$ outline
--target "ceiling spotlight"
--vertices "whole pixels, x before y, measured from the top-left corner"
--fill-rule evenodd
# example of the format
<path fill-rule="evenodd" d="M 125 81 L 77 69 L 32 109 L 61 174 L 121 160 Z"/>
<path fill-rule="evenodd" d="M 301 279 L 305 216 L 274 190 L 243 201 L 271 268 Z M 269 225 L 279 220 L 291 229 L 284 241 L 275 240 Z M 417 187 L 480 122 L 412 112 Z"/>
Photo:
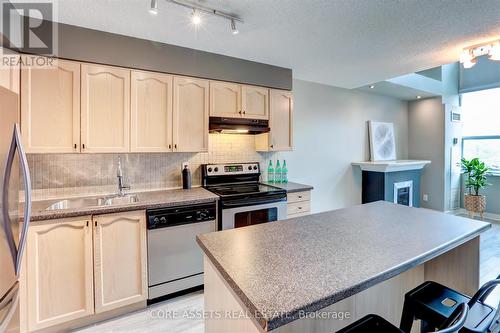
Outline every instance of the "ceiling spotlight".
<path fill-rule="evenodd" d="M 239 31 L 236 26 L 236 24 L 233 18 L 230 22 L 232 34 L 235 35 L 239 33 Z"/>
<path fill-rule="evenodd" d="M 416 96 L 417 99 L 421 99 L 423 97 L 419 95 Z"/>
<path fill-rule="evenodd" d="M 151 0 L 151 5 L 149 11 L 150 13 L 155 15 L 158 14 L 158 0 Z"/>
<path fill-rule="evenodd" d="M 201 23 L 201 17 L 197 11 L 193 7 L 192 18 L 192 23 L 197 26 Z"/>
<path fill-rule="evenodd" d="M 369 87 L 370 89 L 374 89 L 375 87 L 375 85 L 370 85 Z"/>

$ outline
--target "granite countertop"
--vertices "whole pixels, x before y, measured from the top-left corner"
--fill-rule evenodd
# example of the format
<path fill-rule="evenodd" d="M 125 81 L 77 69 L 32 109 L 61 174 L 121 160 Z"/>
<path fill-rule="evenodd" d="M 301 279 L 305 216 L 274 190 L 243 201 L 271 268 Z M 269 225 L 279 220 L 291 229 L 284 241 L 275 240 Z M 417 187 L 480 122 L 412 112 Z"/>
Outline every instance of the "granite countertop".
<path fill-rule="evenodd" d="M 48 211 L 45 209 L 54 203 L 63 200 L 61 199 L 54 200 L 34 201 L 32 204 L 32 211 L 31 222 L 70 217 L 110 213 L 156 208 L 179 205 L 212 202 L 216 201 L 219 197 L 211 192 L 201 187 L 196 187 L 188 190 L 178 189 L 130 193 L 135 194 L 139 197 L 139 202 L 120 205 L 86 207 L 71 209 L 54 210 Z M 92 197 L 103 197 L 102 195 Z"/>
<path fill-rule="evenodd" d="M 292 182 L 283 183 L 265 182 L 261 182 L 264 184 L 276 187 L 283 189 L 287 191 L 287 193 L 298 192 L 302 191 L 313 190 L 313 186 L 298 183 Z"/>
<path fill-rule="evenodd" d="M 424 209 L 408 207 L 381 201 L 372 203 L 270 223 L 223 231 L 198 236 L 197 241 L 219 272 L 249 310 L 256 315 L 256 319 L 263 329 L 272 330 L 297 319 L 300 311 L 316 311 L 330 305 L 388 279 L 437 256 L 473 238 L 491 226 L 491 224 Z"/>

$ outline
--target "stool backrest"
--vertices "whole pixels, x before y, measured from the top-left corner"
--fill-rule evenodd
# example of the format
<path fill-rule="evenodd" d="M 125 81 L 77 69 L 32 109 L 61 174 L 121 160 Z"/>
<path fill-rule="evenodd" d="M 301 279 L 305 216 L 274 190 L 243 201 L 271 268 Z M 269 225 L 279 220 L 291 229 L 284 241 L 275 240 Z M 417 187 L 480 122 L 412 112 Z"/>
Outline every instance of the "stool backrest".
<path fill-rule="evenodd" d="M 475 294 L 470 300 L 468 303 L 469 307 L 473 307 L 473 306 L 478 300 L 482 302 L 484 302 L 489 295 L 495 288 L 499 283 L 500 285 L 500 274 L 496 279 L 488 282 L 483 285 Z"/>
<path fill-rule="evenodd" d="M 466 321 L 469 309 L 468 303 L 461 303 L 455 310 L 447 320 L 442 325 L 442 329 L 435 332 L 436 333 L 454 333 L 461 329 L 464 325 Z"/>

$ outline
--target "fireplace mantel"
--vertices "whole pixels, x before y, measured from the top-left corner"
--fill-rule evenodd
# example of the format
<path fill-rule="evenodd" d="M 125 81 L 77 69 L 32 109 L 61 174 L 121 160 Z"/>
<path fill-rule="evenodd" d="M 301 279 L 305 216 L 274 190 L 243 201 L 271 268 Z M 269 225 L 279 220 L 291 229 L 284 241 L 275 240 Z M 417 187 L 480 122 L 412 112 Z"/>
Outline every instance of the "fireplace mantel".
<path fill-rule="evenodd" d="M 426 164 L 430 164 L 432 162 L 428 160 L 394 160 L 390 161 L 382 161 L 374 162 L 370 161 L 362 162 L 353 162 L 352 165 L 360 167 L 362 171 L 384 172 L 385 173 L 389 172 L 393 172 L 413 170 L 419 170 L 423 168 Z"/>

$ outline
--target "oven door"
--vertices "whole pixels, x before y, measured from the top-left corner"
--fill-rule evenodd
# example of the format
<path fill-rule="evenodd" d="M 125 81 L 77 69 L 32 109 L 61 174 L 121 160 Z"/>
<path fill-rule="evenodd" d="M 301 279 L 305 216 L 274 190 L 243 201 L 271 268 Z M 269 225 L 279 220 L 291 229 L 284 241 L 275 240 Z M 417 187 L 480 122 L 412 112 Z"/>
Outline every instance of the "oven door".
<path fill-rule="evenodd" d="M 283 201 L 278 201 L 270 203 L 258 204 L 248 206 L 226 207 L 222 209 L 222 229 L 224 230 L 252 225 L 286 219 L 287 215 L 287 204 L 286 199 Z"/>

